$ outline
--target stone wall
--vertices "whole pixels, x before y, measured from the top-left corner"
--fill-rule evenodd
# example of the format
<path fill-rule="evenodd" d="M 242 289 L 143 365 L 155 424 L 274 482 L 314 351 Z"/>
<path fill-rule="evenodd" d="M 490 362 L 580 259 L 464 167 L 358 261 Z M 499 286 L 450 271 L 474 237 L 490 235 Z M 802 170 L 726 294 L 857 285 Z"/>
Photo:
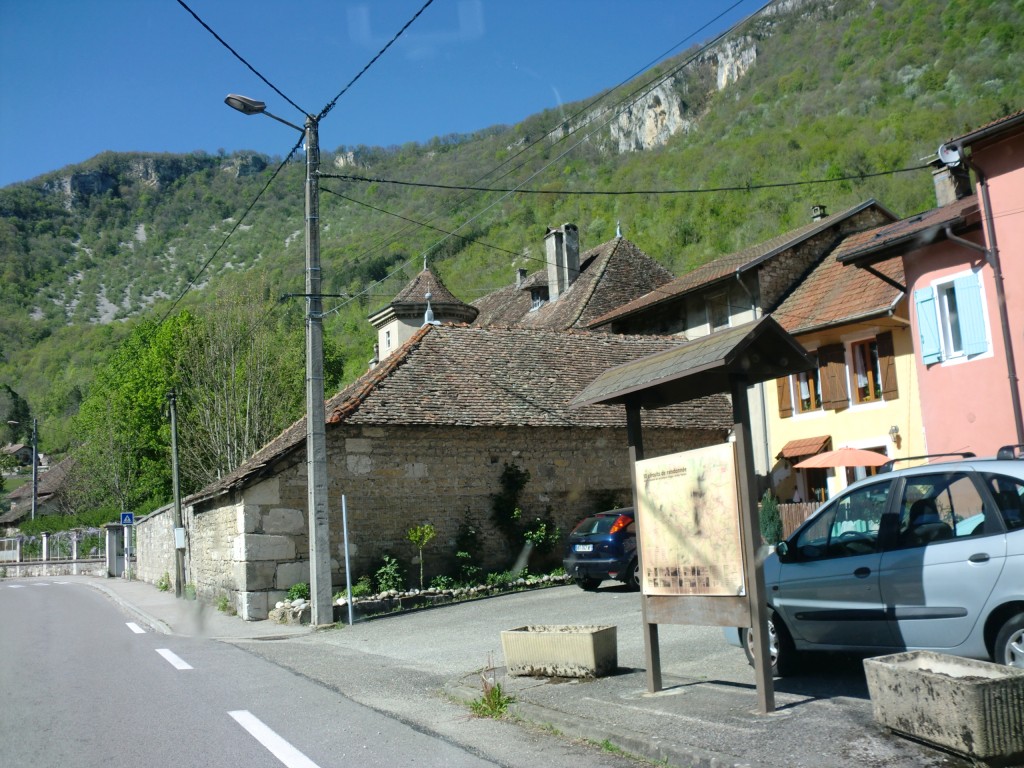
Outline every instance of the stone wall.
<path fill-rule="evenodd" d="M 506 463 L 529 472 L 530 478 L 520 499 L 524 516 L 542 516 L 549 512 L 564 534 L 583 516 L 613 503 L 628 505 L 632 497 L 625 429 L 409 427 L 342 425 L 328 428 L 331 577 L 336 589 L 344 583 L 341 496 L 347 500 L 352 577 L 374 574 L 386 553 L 401 560 L 411 584 L 419 579 L 414 547 L 405 537 L 410 526 L 430 522 L 438 533 L 424 554 L 427 581 L 452 562 L 461 524 L 476 528 L 480 545 L 475 564 L 490 570 L 510 567 L 517 557 L 490 521 L 492 495 L 500 491 L 499 479 Z M 275 474 L 235 493 L 186 510 L 190 555 L 188 572 L 200 598 L 212 601 L 227 593 L 243 619 L 262 619 L 292 584 L 309 581 L 306 468 L 301 449 L 279 465 Z M 723 441 L 726 433 L 682 430 L 649 430 L 644 437 L 648 458 Z"/>
<path fill-rule="evenodd" d="M 173 579 L 176 570 L 173 525 L 173 508 L 169 506 L 157 510 L 147 516 L 136 520 L 135 529 L 135 579 L 154 584 L 166 574 Z"/>

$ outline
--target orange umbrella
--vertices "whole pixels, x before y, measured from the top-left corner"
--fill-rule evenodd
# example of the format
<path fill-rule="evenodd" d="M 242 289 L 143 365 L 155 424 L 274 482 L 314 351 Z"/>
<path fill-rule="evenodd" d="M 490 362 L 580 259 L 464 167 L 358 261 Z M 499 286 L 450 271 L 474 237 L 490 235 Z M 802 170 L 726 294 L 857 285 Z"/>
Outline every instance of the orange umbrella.
<path fill-rule="evenodd" d="M 877 452 L 847 447 L 823 452 L 812 456 L 794 465 L 795 468 L 815 468 L 880 466 L 888 462 L 891 458 Z"/>

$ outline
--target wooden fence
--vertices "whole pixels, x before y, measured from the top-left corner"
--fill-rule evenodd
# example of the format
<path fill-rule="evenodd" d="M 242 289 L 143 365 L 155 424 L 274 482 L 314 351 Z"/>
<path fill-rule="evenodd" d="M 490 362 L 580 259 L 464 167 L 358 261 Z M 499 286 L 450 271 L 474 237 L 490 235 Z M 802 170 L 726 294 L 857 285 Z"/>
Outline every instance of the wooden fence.
<path fill-rule="evenodd" d="M 815 511 L 821 506 L 820 502 L 804 502 L 802 503 L 785 503 L 779 505 L 779 512 L 781 517 L 783 528 L 783 538 L 788 538 L 798 526 L 802 523 Z"/>

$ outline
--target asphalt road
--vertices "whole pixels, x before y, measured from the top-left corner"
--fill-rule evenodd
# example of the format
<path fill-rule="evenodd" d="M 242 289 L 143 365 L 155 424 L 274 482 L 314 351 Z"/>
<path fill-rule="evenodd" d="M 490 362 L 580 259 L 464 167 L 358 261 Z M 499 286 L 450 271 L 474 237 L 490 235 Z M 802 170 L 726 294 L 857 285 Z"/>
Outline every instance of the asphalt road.
<path fill-rule="evenodd" d="M 210 640 L 154 634 L 131 622 L 115 605 L 87 586 L 40 580 L 0 583 L 0 688 L 4 693 L 0 712 L 0 763 L 6 766 L 108 768 L 212 765 L 224 766 L 312 768 L 339 765 L 382 766 L 486 766 L 494 763 L 458 744 L 421 731 L 357 703 L 306 678 L 232 646 Z"/>

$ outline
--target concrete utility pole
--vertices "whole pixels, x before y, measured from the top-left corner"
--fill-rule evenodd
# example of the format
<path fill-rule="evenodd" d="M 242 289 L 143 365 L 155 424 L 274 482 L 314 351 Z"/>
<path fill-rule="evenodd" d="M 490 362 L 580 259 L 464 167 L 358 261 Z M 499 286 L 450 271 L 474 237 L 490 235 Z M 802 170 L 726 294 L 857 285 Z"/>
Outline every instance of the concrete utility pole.
<path fill-rule="evenodd" d="M 179 530 L 183 530 L 180 492 L 177 435 L 176 402 L 176 392 L 172 389 L 168 394 L 170 423 L 171 429 L 172 484 L 174 507 L 173 521 L 175 540 L 176 566 L 175 581 L 175 596 L 180 599 L 183 595 L 184 573 L 184 540 L 179 541 Z"/>
<path fill-rule="evenodd" d="M 38 439 L 37 424 L 38 420 L 34 417 L 33 421 L 32 442 L 32 489 L 31 512 L 31 520 L 35 519 L 37 510 L 38 488 L 38 465 L 39 461 L 38 452 Z"/>
<path fill-rule="evenodd" d="M 320 257 L 319 202 L 318 178 L 319 162 L 318 119 L 307 114 L 304 129 L 268 112 L 264 102 L 230 93 L 224 100 L 227 105 L 245 114 L 263 114 L 305 134 L 306 154 L 305 200 L 306 270 L 305 298 L 307 305 L 306 332 L 306 377 L 307 471 L 311 614 L 311 624 L 316 625 L 333 623 L 328 517 L 326 424 L 323 365 L 323 324 Z"/>
<path fill-rule="evenodd" d="M 312 625 L 333 623 L 328 520 L 326 424 L 323 364 L 323 322 L 321 286 L 318 172 L 319 160 L 318 122 L 313 116 L 308 116 L 305 123 L 306 149 L 305 211 L 306 215 L 306 277 L 307 325 L 306 331 L 307 405 L 307 471 L 310 566 L 311 620 Z"/>

